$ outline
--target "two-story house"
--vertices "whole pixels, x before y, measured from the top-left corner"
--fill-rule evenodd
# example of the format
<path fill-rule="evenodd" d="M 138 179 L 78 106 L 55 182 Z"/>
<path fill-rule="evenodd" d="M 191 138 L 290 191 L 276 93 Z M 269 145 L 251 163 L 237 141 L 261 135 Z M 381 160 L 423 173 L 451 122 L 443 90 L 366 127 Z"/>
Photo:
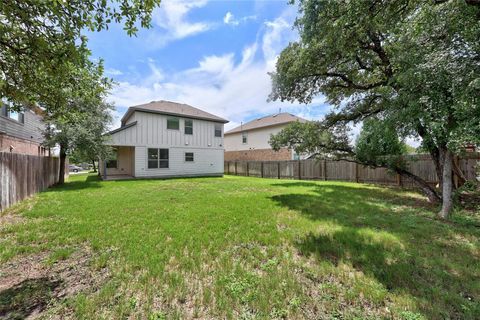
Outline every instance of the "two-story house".
<path fill-rule="evenodd" d="M 153 101 L 146 104 L 130 107 L 121 120 L 121 127 L 109 133 L 110 139 L 109 145 L 113 146 L 115 152 L 114 159 L 100 163 L 101 176 L 105 179 L 113 179 L 131 177 L 164 177 L 187 176 L 223 176 L 224 154 L 223 127 L 227 120 L 188 105 L 167 101 Z"/>
<path fill-rule="evenodd" d="M 21 112 L 15 112 L 11 110 L 7 104 L 0 102 L 0 152 L 8 152 L 25 154 L 43 156 L 48 154 L 47 150 L 42 146 L 43 138 L 42 132 L 45 126 L 42 120 L 42 111 L 39 107 L 26 108 Z"/>
<path fill-rule="evenodd" d="M 296 121 L 303 122 L 308 121 L 289 113 L 279 113 L 273 115 L 267 116 L 250 121 L 226 132 L 225 135 L 225 161 L 243 160 L 258 161 L 281 160 L 292 160 L 296 158 L 294 151 L 284 148 L 274 152 L 269 144 L 270 136 L 278 133 L 289 124 Z"/>

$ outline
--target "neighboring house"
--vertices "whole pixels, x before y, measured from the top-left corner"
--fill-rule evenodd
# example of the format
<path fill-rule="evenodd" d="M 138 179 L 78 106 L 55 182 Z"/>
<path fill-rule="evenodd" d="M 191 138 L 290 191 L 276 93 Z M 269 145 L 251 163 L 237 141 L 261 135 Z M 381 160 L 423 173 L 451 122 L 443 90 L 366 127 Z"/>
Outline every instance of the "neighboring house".
<path fill-rule="evenodd" d="M 166 101 L 153 101 L 146 104 L 130 107 L 121 120 L 121 127 L 110 132 L 110 145 L 114 147 L 115 153 L 114 158 L 100 164 L 101 175 L 107 179 L 111 179 L 131 177 L 165 177 L 188 176 L 223 176 L 224 155 L 223 127 L 228 121 L 219 117 L 185 104 Z"/>
<path fill-rule="evenodd" d="M 296 159 L 297 155 L 291 150 L 284 148 L 278 151 L 273 151 L 269 143 L 270 135 L 278 133 L 289 124 L 296 121 L 303 122 L 308 121 L 289 113 L 279 113 L 277 114 L 268 116 L 253 120 L 235 128 L 225 133 L 225 161 L 242 160 L 260 160 L 264 161 L 275 160 L 289 160 Z"/>
<path fill-rule="evenodd" d="M 0 111 L 0 152 L 8 152 L 42 156 L 48 155 L 47 149 L 42 146 L 43 138 L 42 131 L 45 125 L 42 120 L 42 110 L 39 108 L 26 109 L 22 112 L 14 112 L 9 110 L 7 104 L 1 104 Z"/>

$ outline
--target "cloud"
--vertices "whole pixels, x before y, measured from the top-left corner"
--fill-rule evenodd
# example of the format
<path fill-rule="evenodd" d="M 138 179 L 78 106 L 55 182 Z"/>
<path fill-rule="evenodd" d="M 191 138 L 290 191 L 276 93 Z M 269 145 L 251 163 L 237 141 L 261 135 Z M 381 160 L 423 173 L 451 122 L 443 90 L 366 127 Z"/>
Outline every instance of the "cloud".
<path fill-rule="evenodd" d="M 203 21 L 201 22 L 192 22 L 188 20 L 188 15 L 190 11 L 203 7 L 209 2 L 206 0 L 163 0 L 160 6 L 154 10 L 152 17 L 152 24 L 162 30 L 159 32 L 152 32 L 146 41 L 154 48 L 162 47 L 172 41 L 182 39 L 188 37 L 210 30 L 215 25 L 212 23 Z"/>
<path fill-rule="evenodd" d="M 123 74 L 123 72 L 117 69 L 112 68 L 108 68 L 105 70 L 105 74 L 107 75 L 114 76 L 118 76 Z"/>
<path fill-rule="evenodd" d="M 152 59 L 148 63 L 151 72 L 143 80 L 134 82 L 122 81 L 112 92 L 110 100 L 120 107 L 126 107 L 156 100 L 169 100 L 186 103 L 225 118 L 232 122 L 226 128 L 231 128 L 242 122 L 248 121 L 255 117 L 278 112 L 280 107 L 283 111 L 301 115 L 308 119 L 318 119 L 330 108 L 323 103 L 323 98 L 319 97 L 314 104 L 308 106 L 283 102 L 266 102 L 271 91 L 271 80 L 268 72 L 273 71 L 276 60 L 280 52 L 287 44 L 299 36 L 291 29 L 295 16 L 288 12 L 275 19 L 264 23 L 259 31 L 255 41 L 244 47 L 241 53 L 230 52 L 222 54 L 205 56 L 199 60 L 195 67 L 171 74 L 164 74 Z"/>
<path fill-rule="evenodd" d="M 229 11 L 225 14 L 225 15 L 223 19 L 224 24 L 232 26 L 237 26 L 241 24 L 250 20 L 255 20 L 256 18 L 256 16 L 254 15 L 246 16 L 239 19 L 236 19 L 234 15 L 234 14 Z"/>

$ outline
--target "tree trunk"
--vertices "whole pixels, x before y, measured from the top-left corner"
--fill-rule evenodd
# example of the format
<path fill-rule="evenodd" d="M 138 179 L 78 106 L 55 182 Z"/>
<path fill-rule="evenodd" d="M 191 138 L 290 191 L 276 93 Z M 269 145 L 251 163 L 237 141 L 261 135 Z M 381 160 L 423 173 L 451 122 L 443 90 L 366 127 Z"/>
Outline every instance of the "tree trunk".
<path fill-rule="evenodd" d="M 438 217 L 442 219 L 448 219 L 452 210 L 453 206 L 453 198 L 452 193 L 453 189 L 452 178 L 453 156 L 452 151 L 446 150 L 444 155 L 443 172 L 443 179 L 442 197 L 443 201 L 442 202 L 442 210 L 438 213 Z"/>
<path fill-rule="evenodd" d="M 66 154 L 66 150 L 64 146 L 60 145 L 60 166 L 59 171 L 58 184 L 60 185 L 64 184 L 65 180 L 65 172 Z"/>
<path fill-rule="evenodd" d="M 96 164 L 95 163 L 95 159 L 92 159 L 93 168 L 93 172 L 97 172 Z"/>
<path fill-rule="evenodd" d="M 439 203 L 442 199 L 438 194 L 434 188 L 429 185 L 426 181 L 419 177 L 403 169 L 396 169 L 396 172 L 403 177 L 411 179 L 422 191 L 427 197 L 430 203 Z"/>
<path fill-rule="evenodd" d="M 442 187 L 443 183 L 442 184 L 443 176 L 443 155 L 440 151 L 439 149 L 435 148 L 435 150 L 430 151 L 431 158 L 432 158 L 437 176 L 439 183 L 439 188 L 441 191 Z"/>

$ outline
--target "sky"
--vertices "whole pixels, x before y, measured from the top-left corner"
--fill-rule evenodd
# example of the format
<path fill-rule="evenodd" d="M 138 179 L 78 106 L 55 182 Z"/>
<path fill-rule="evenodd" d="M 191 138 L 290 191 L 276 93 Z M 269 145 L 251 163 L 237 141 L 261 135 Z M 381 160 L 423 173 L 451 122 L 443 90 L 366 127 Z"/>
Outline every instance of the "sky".
<path fill-rule="evenodd" d="M 128 107 L 156 100 L 168 100 L 188 104 L 227 119 L 226 130 L 261 116 L 282 112 L 289 112 L 310 120 L 319 119 L 332 108 L 320 96 L 310 105 L 267 101 L 271 88 L 271 81 L 268 72 L 274 71 L 276 60 L 282 49 L 299 37 L 293 25 L 298 12 L 296 5 L 289 5 L 287 0 L 245 0 L 241 1 L 211 0 L 162 0 L 161 6 L 153 11 L 152 28 L 140 30 L 135 37 L 129 37 L 120 25 L 113 25 L 106 31 L 87 34 L 93 57 L 104 59 L 106 74 L 117 82 L 108 99 L 115 104 L 115 121 L 111 127 L 118 127 L 122 116 Z"/>

